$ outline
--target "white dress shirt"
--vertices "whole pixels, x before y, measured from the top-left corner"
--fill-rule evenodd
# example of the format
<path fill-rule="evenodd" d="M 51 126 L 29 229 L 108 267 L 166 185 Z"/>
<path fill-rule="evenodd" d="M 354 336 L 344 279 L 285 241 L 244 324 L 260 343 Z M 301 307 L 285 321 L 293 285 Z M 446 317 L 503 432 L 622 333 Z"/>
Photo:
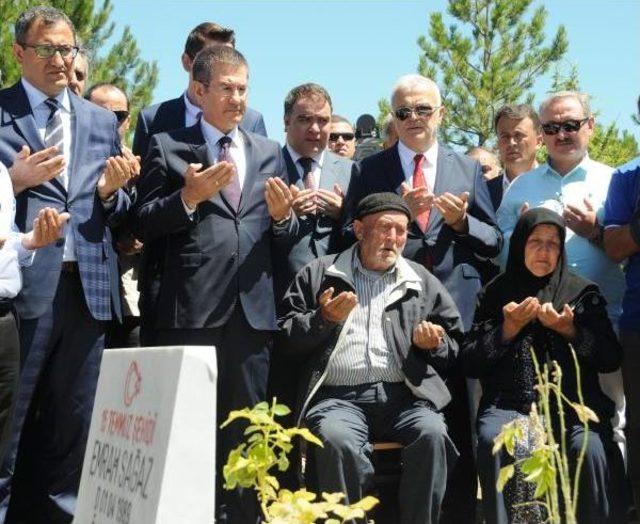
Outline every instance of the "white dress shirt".
<path fill-rule="evenodd" d="M 318 155 L 311 157 L 312 161 L 312 168 L 314 185 L 314 189 L 319 189 L 320 185 L 320 178 L 325 156 L 325 150 L 323 149 Z M 299 175 L 301 181 L 305 174 L 299 160 L 303 156 L 298 153 L 287 143 L 285 144 Z"/>
<path fill-rule="evenodd" d="M 71 147 L 73 141 L 71 119 L 72 114 L 70 101 L 67 89 L 64 89 L 59 95 L 53 98 L 57 99 L 61 107 L 60 111 L 63 133 L 63 149 L 62 153 L 66 162 L 66 167 L 57 178 L 68 191 L 69 183 L 69 172 L 68 170 L 72 160 L 71 155 L 72 148 Z M 35 119 L 37 130 L 44 143 L 47 122 L 50 114 L 50 109 L 45 101 L 50 97 L 40 91 L 26 80 L 22 77 L 22 83 L 28 98 Z M 76 261 L 75 244 L 71 226 L 67 225 L 65 228 L 65 241 L 63 253 L 63 261 Z"/>
<path fill-rule="evenodd" d="M 413 150 L 408 147 L 400 140 L 398 142 L 398 151 L 405 178 L 409 186 L 413 188 L 413 176 L 415 165 L 414 158 L 416 154 L 422 154 L 426 157 L 422 168 L 425 180 L 428 185 L 432 193 L 434 189 L 436 180 L 436 173 L 438 154 L 438 143 L 436 140 L 428 150 L 419 152 Z"/>
<path fill-rule="evenodd" d="M 21 280 L 20 265 L 26 266 L 30 264 L 35 252 L 24 249 L 21 241 L 22 237 L 15 224 L 15 202 L 12 184 L 9 173 L 4 165 L 0 162 L 0 238 L 6 239 L 0 250 L 0 298 L 13 298 L 19 293 L 22 284 Z"/>

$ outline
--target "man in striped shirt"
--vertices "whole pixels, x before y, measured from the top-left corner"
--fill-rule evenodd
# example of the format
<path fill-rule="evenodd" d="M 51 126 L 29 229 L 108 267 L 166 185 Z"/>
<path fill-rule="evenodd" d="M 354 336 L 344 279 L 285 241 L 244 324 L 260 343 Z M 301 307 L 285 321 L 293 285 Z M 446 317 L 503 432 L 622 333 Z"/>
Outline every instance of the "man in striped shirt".
<path fill-rule="evenodd" d="M 439 281 L 421 265 L 404 259 L 401 254 L 406 241 L 410 212 L 402 197 L 393 193 L 379 193 L 363 198 L 357 209 L 354 230 L 358 242 L 344 252 L 319 258 L 303 268 L 296 276 L 284 298 L 284 314 L 279 321 L 281 340 L 278 348 L 306 358 L 306 372 L 297 414 L 325 445 L 311 450 L 315 474 L 306 480 L 322 492 L 343 492 L 351 504 L 362 497 L 373 477 L 372 442 L 383 440 L 397 441 L 403 445 L 402 457 L 403 469 L 399 493 L 400 523 L 437 523 L 447 475 L 458 453 L 448 436 L 441 410 L 450 400 L 450 393 L 440 376 L 455 360 L 463 329 L 458 311 L 452 299 Z"/>

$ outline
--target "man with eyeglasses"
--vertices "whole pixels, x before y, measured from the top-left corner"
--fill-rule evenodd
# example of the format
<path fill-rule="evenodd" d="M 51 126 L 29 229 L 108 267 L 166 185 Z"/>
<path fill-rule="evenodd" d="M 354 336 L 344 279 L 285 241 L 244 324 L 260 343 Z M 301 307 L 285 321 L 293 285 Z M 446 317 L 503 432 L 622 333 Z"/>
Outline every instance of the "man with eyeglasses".
<path fill-rule="evenodd" d="M 613 325 L 617 327 L 622 311 L 622 302 L 625 284 L 623 271 L 619 265 L 607 257 L 603 244 L 604 204 L 614 168 L 590 159 L 588 153 L 588 145 L 594 130 L 595 120 L 591 112 L 588 95 L 573 91 L 563 91 L 551 95 L 540 104 L 539 113 L 544 142 L 548 152 L 548 161 L 529 172 L 520 174 L 510 185 L 497 212 L 498 224 L 504 236 L 505 243 L 499 259 L 503 268 L 507 258 L 509 240 L 521 212 L 531 207 L 546 207 L 559 213 L 564 217 L 567 227 L 565 243 L 568 263 L 574 272 L 598 284 L 607 302 L 607 309 Z M 621 372 L 599 376 L 603 390 L 616 403 L 616 413 L 612 423 L 615 432 L 614 439 L 624 449 L 625 404 Z M 581 496 L 591 496 L 587 493 Z"/>
<path fill-rule="evenodd" d="M 480 164 L 438 142 L 437 133 L 445 112 L 438 87 L 433 81 L 420 75 L 405 75 L 396 82 L 390 99 L 399 141 L 392 147 L 362 160 L 359 174 L 353 178 L 346 200 L 345 234 L 350 234 L 355 210 L 361 199 L 372 193 L 391 191 L 402 195 L 410 208 L 412 216 L 404 256 L 425 266 L 442 282 L 451 295 L 460 311 L 465 330 L 471 328 L 477 295 L 482 286 L 481 277 L 488 259 L 497 255 L 501 246 L 501 236 L 494 222 L 494 212 Z M 461 453 L 458 463 L 449 476 L 449 484 L 443 508 L 446 522 L 474 522 L 476 490 L 476 479 L 471 441 L 470 418 L 466 384 L 460 370 L 452 370 L 449 379 L 453 399 L 445 413 L 452 438 Z"/>
<path fill-rule="evenodd" d="M 499 208 L 504 193 L 514 179 L 521 174 L 537 167 L 536 155 L 542 144 L 542 139 L 540 123 L 538 116 L 534 109 L 529 104 L 508 104 L 499 109 L 494 119 L 494 127 L 497 137 L 497 145 L 502 166 L 502 172 L 496 177 L 487 182 L 495 210 Z"/>
<path fill-rule="evenodd" d="M 196 55 L 193 65 L 194 90 L 203 111 L 202 118 L 193 126 L 154 135 L 138 184 L 138 197 L 133 207 L 138 237 L 146 244 L 160 240 L 166 248 L 161 259 L 158 301 L 153 327 L 159 345 L 215 345 L 218 371 L 217 420 L 224 421 L 231 410 L 241 409 L 265 400 L 272 334 L 276 327 L 275 301 L 272 277 L 276 263 L 271 251 L 278 235 L 287 236 L 294 221 L 284 159 L 278 143 L 238 127 L 246 109 L 248 90 L 248 65 L 241 53 L 228 46 L 208 46 Z M 246 490 L 223 491 L 222 468 L 231 449 L 242 440 L 243 427 L 236 426 L 217 433 L 217 469 L 216 523 L 256 523 L 257 511 L 255 496 Z"/>
<path fill-rule="evenodd" d="M 130 199 L 121 188 L 131 176 L 128 162 L 122 157 L 115 115 L 78 97 L 68 89 L 68 72 L 78 51 L 73 24 L 65 14 L 52 7 L 38 6 L 24 11 L 16 20 L 13 53 L 22 70 L 22 79 L 0 93 L 0 161 L 8 166 L 17 203 L 16 224 L 21 231 L 28 232 L 34 219 L 44 207 L 71 214 L 62 239 L 36 253 L 32 265 L 23 272 L 23 287 L 15 302 L 20 321 L 21 357 L 22 368 L 10 442 L 0 474 L 0 518 L 16 522 L 70 522 L 73 516 L 107 322 L 121 313 L 116 261 L 110 228 L 125 216 Z"/>
<path fill-rule="evenodd" d="M 353 159 L 355 152 L 356 141 L 355 140 L 355 132 L 350 122 L 345 118 L 334 113 L 331 118 L 331 122 L 328 146 L 329 150 L 338 155 L 348 159 Z"/>

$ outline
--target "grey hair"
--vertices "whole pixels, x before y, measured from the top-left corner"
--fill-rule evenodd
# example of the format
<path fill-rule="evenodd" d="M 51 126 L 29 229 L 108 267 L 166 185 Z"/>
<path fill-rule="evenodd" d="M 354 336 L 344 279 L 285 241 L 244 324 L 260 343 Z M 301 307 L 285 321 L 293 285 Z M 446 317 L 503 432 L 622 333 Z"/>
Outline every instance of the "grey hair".
<path fill-rule="evenodd" d="M 15 41 L 18 43 L 24 43 L 28 32 L 31 27 L 36 20 L 41 20 L 45 26 L 50 26 L 62 22 L 66 23 L 72 31 L 75 42 L 76 36 L 75 28 L 72 22 L 66 14 L 60 10 L 50 6 L 35 6 L 23 11 L 19 16 L 15 23 L 14 29 Z"/>
<path fill-rule="evenodd" d="M 244 67 L 248 69 L 248 64 L 244 56 L 234 48 L 224 45 L 213 45 L 204 48 L 196 54 L 192 67 L 192 75 L 194 80 L 204 84 L 209 84 L 213 75 L 213 72 L 217 64 L 221 64 L 233 66 L 237 68 Z"/>
<path fill-rule="evenodd" d="M 355 128 L 354 127 L 352 123 L 346 118 L 340 115 L 336 114 L 332 114 L 331 119 L 331 123 L 345 123 L 349 125 L 353 130 Z"/>
<path fill-rule="evenodd" d="M 554 102 L 560 99 L 567 98 L 572 98 L 578 101 L 582 108 L 584 117 L 591 117 L 592 115 L 590 107 L 589 95 L 576 91 L 561 91 L 554 93 L 547 98 L 540 104 L 539 111 L 539 115 L 542 115 L 545 110 Z"/>
<path fill-rule="evenodd" d="M 395 83 L 392 89 L 390 101 L 393 107 L 394 99 L 399 91 L 404 90 L 408 90 L 416 88 L 421 88 L 427 90 L 433 90 L 436 94 L 437 105 L 441 105 L 442 101 L 440 91 L 437 85 L 433 80 L 418 74 L 409 74 L 400 77 Z"/>

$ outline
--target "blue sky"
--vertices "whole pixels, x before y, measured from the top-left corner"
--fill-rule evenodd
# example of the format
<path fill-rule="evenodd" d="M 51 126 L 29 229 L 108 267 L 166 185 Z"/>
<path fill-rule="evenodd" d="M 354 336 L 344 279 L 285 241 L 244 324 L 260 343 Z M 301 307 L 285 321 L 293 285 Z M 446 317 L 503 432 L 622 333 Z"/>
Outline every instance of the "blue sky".
<path fill-rule="evenodd" d="M 186 86 L 187 78 L 179 62 L 188 31 L 202 21 L 213 21 L 235 29 L 237 36 L 237 48 L 247 57 L 250 67 L 250 92 L 249 105 L 263 113 L 270 136 L 281 141 L 283 137 L 282 112 L 283 99 L 290 88 L 303 82 L 314 81 L 326 87 L 332 96 L 335 112 L 354 120 L 362 113 L 377 114 L 377 101 L 388 94 L 396 78 L 416 70 L 419 57 L 418 36 L 427 34 L 429 14 L 435 11 L 446 12 L 446 0 L 402 1 L 311 0 L 287 1 L 242 1 L 114 0 L 113 20 L 117 23 L 118 36 L 125 24 L 129 24 L 146 60 L 157 60 L 160 69 L 159 82 L 154 93 L 154 102 L 176 97 Z M 628 129 L 640 140 L 640 129 L 631 120 L 640 91 L 640 2 L 635 0 L 556 0 L 544 2 L 548 12 L 547 35 L 551 36 L 560 24 L 565 24 L 569 39 L 569 50 L 563 65 L 568 70 L 573 63 L 577 65 L 583 90 L 593 96 L 593 107 L 599 111 L 599 122 L 617 122 L 620 127 Z M 538 81 L 535 90 L 537 104 L 549 89 L 549 78 Z"/>

